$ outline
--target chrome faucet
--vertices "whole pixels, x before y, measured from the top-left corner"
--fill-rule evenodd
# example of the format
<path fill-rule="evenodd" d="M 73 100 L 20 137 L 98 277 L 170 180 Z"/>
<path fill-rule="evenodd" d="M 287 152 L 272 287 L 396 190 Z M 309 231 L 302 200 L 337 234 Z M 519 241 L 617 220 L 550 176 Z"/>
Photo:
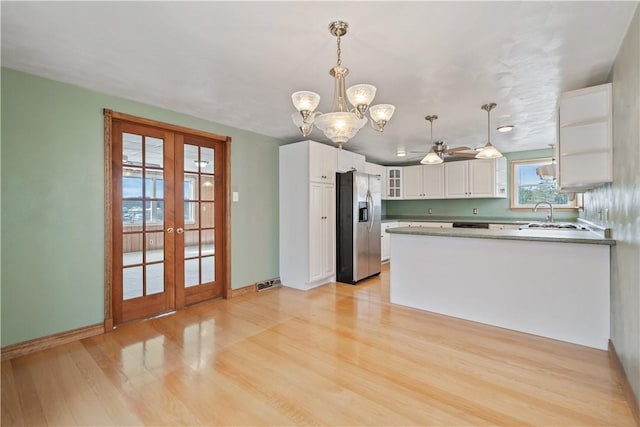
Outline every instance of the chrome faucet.
<path fill-rule="evenodd" d="M 546 201 L 541 201 L 543 202 L 539 202 L 534 206 L 533 211 L 534 212 L 536 212 L 539 205 L 543 204 L 547 204 L 548 205 L 550 210 L 550 214 L 547 217 L 547 221 L 552 222 L 554 222 L 553 211 L 553 206 L 550 202 Z"/>

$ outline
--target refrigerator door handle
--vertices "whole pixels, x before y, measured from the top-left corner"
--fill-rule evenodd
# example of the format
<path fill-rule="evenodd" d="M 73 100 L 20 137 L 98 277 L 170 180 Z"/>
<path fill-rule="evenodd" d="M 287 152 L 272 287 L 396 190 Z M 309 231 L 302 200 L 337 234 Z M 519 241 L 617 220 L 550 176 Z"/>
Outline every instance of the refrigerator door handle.
<path fill-rule="evenodd" d="M 367 193 L 367 199 L 369 215 L 370 225 L 369 223 L 368 231 L 371 232 L 374 224 L 375 214 L 374 203 L 373 198 L 369 190 Z"/>

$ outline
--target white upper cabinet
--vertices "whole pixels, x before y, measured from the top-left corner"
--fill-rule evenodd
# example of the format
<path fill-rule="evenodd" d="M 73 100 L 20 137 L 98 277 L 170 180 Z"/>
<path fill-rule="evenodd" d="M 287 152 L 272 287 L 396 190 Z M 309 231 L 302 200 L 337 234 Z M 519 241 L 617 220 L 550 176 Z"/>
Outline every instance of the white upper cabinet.
<path fill-rule="evenodd" d="M 448 198 L 464 198 L 469 197 L 468 168 L 468 161 L 457 161 L 451 162 L 444 163 L 445 177 L 445 196 Z"/>
<path fill-rule="evenodd" d="M 352 171 L 365 172 L 365 166 L 366 160 L 364 155 L 363 155 L 345 150 L 336 149 L 337 163 L 337 171 L 341 173 L 346 172 Z"/>
<path fill-rule="evenodd" d="M 404 199 L 440 199 L 444 197 L 444 164 L 436 165 L 421 165 L 404 167 L 403 174 L 403 181 Z"/>
<path fill-rule="evenodd" d="M 386 167 L 377 164 L 366 162 L 365 165 L 365 173 L 373 175 L 380 176 L 381 180 L 380 179 L 381 185 L 381 198 L 386 199 L 387 190 Z"/>
<path fill-rule="evenodd" d="M 309 178 L 311 181 L 331 183 L 335 183 L 335 174 L 337 169 L 336 160 L 336 148 L 326 145 L 311 141 L 307 141 L 301 144 L 308 143 L 309 163 Z"/>
<path fill-rule="evenodd" d="M 403 167 L 386 167 L 386 190 L 385 195 L 383 199 L 391 200 L 396 199 L 402 199 L 403 197 L 402 191 L 403 187 L 402 183 L 403 177 Z"/>
<path fill-rule="evenodd" d="M 560 98 L 558 104 L 558 126 L 556 150 L 557 168 L 557 185 L 560 190 L 585 190 L 612 181 L 612 109 L 611 94 L 612 86 L 611 83 L 564 93 Z"/>
<path fill-rule="evenodd" d="M 444 163 L 445 183 L 445 198 L 503 198 L 507 197 L 506 173 L 506 159 L 503 157 L 496 159 L 479 159 L 464 161 L 457 161 Z"/>

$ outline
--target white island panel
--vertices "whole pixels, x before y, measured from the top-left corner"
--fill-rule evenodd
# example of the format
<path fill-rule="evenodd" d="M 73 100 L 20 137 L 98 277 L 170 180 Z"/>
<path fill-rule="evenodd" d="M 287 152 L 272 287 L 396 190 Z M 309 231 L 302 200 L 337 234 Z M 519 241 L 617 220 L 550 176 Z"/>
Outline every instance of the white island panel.
<path fill-rule="evenodd" d="M 407 234 L 392 234 L 391 254 L 390 293 L 391 302 L 446 315 L 606 350 L 609 336 L 609 246 L 591 244 L 430 236 Z"/>

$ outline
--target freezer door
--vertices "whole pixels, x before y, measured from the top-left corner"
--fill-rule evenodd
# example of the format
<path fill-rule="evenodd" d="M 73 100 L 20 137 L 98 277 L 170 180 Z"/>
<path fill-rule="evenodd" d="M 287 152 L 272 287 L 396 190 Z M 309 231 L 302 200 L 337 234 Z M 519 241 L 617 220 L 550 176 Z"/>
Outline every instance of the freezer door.
<path fill-rule="evenodd" d="M 371 215 L 372 214 L 369 196 L 369 175 L 362 173 L 354 172 L 353 177 L 354 189 L 353 193 L 354 197 L 353 232 L 353 240 L 354 244 L 353 253 L 353 267 L 354 265 L 353 277 L 354 281 L 358 281 L 369 276 L 369 231 Z"/>

